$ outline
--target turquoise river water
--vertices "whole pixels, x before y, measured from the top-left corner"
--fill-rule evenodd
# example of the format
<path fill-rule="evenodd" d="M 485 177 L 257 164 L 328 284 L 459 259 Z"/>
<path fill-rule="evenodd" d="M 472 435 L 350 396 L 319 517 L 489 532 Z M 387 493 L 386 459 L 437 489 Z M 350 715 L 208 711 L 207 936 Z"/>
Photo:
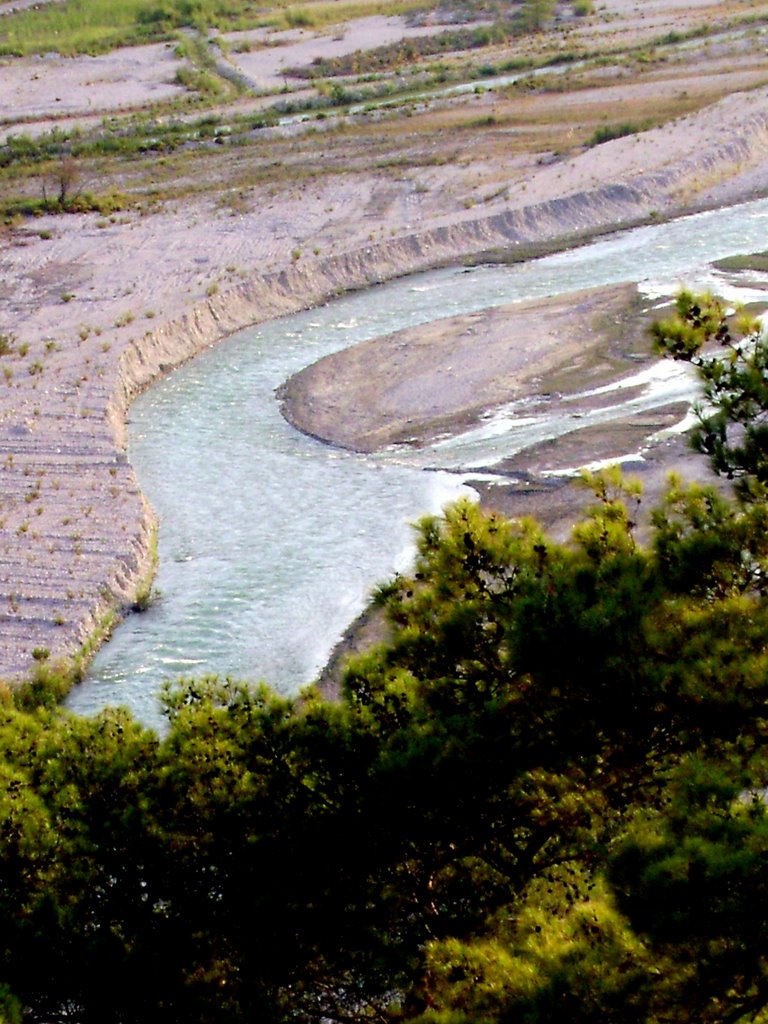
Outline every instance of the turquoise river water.
<path fill-rule="evenodd" d="M 128 617 L 98 655 L 87 678 L 69 697 L 69 707 L 87 715 L 108 704 L 124 704 L 148 724 L 160 723 L 157 695 L 164 679 L 212 673 L 268 682 L 281 692 L 293 692 L 315 677 L 342 631 L 361 609 L 373 584 L 407 565 L 412 552 L 410 523 L 426 512 L 436 510 L 467 487 L 473 465 L 487 465 L 538 440 L 574 428 L 567 422 L 534 421 L 513 405 L 467 434 L 420 451 L 400 450 L 369 457 L 336 450 L 304 436 L 283 421 L 273 392 L 288 376 L 324 355 L 370 337 L 453 314 L 595 286 L 641 279 L 649 292 L 669 293 L 683 283 L 701 286 L 713 281 L 707 262 L 727 255 L 767 248 L 768 199 L 611 236 L 584 247 L 524 264 L 438 271 L 353 294 L 316 309 L 244 330 L 158 382 L 132 406 L 129 430 L 130 454 L 142 487 L 160 517 L 158 599 L 145 613 Z M 648 379 L 644 401 L 652 406 L 691 391 L 691 381 L 673 365 Z"/>

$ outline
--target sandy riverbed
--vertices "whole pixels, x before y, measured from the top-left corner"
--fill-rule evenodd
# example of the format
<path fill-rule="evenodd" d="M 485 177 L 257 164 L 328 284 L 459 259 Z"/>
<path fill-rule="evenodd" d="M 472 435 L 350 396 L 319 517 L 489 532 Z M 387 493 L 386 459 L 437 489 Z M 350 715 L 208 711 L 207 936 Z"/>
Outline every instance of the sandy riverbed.
<path fill-rule="evenodd" d="M 563 295 L 557 298 L 509 305 L 440 320 L 368 341 L 326 357 L 295 375 L 278 392 L 283 413 L 294 426 L 329 443 L 367 453 L 402 443 L 421 446 L 445 433 L 454 433 L 476 424 L 486 412 L 516 399 L 551 396 L 552 391 L 561 392 L 567 379 L 573 392 L 597 387 L 628 372 L 636 347 L 636 332 L 627 330 L 615 347 L 599 324 L 627 322 L 637 294 L 633 284 Z"/>
<path fill-rule="evenodd" d="M 481 423 L 495 409 L 524 399 L 527 416 L 545 410 L 551 417 L 563 412 L 574 419 L 572 431 L 488 466 L 489 482 L 479 466 L 477 487 L 485 504 L 510 515 L 534 515 L 561 539 L 567 539 L 573 522 L 591 499 L 588 491 L 570 480 L 575 468 L 614 459 L 644 481 L 647 508 L 651 508 L 662 492 L 671 470 L 700 478 L 710 477 L 704 460 L 688 452 L 685 439 L 673 431 L 687 413 L 687 405 L 677 403 L 622 415 L 599 427 L 590 414 L 617 401 L 615 393 L 594 392 L 654 365 L 647 325 L 660 309 L 642 298 L 633 284 L 570 293 L 551 299 L 523 302 L 440 320 L 367 341 L 319 360 L 290 378 L 277 392 L 283 414 L 294 426 L 330 444 L 362 452 L 382 451 L 398 445 L 420 448 L 441 437 L 460 433 Z"/>
<path fill-rule="evenodd" d="M 0 332 L 14 347 L 2 360 L 0 419 L 0 677 L 17 677 L 31 670 L 34 651 L 49 650 L 52 657 L 75 652 L 107 609 L 130 604 L 139 582 L 151 571 L 152 520 L 124 454 L 124 417 L 131 398 L 160 374 L 242 326 L 324 301 L 336 293 L 494 249 L 554 245 L 648 217 L 667 217 L 701 205 L 727 203 L 768 193 L 768 89 L 731 96 L 676 123 L 560 159 L 477 151 L 464 162 L 437 163 L 412 174 L 373 169 L 251 191 L 247 203 L 229 206 L 201 194 L 151 214 L 137 212 L 114 216 L 42 217 L 0 235 Z M 483 184 L 504 180 L 504 191 Z"/>

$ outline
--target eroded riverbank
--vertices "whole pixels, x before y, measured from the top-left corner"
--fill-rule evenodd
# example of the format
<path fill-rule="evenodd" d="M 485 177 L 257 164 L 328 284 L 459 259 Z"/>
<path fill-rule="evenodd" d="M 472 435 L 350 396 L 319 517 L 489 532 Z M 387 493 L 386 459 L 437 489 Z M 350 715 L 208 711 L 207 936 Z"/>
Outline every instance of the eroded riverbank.
<path fill-rule="evenodd" d="M 321 444 L 290 428 L 279 414 L 273 390 L 303 366 L 332 351 L 448 314 L 457 316 L 535 296 L 544 297 L 632 279 L 641 264 L 652 278 L 673 291 L 676 281 L 707 282 L 707 259 L 740 249 L 751 238 L 763 240 L 767 203 L 759 203 L 623 234 L 529 264 L 436 272 L 350 295 L 308 312 L 275 320 L 231 338 L 150 390 L 132 412 L 131 453 L 144 487 L 161 516 L 159 586 L 164 596 L 146 615 L 130 617 L 99 656 L 88 684 L 73 695 L 78 710 L 94 710 L 104 702 L 144 703 L 164 679 L 186 673 L 224 672 L 253 679 L 262 678 L 290 691 L 313 678 L 343 627 L 365 603 L 366 590 L 400 566 L 407 553 L 408 521 L 439 504 L 463 477 L 454 470 L 471 462 L 473 481 L 481 467 L 510 454 L 497 437 L 474 438 L 496 428 L 489 419 L 454 440 L 442 439 L 420 450 L 405 444 L 382 454 L 362 455 Z M 524 489 L 525 497 L 553 506 L 553 483 Z M 607 414 L 610 397 L 594 398 L 596 416 Z M 448 474 L 423 472 L 423 467 L 439 463 L 454 467 Z M 640 385 L 627 389 L 621 401 L 634 402 Z M 629 372 L 640 365 L 629 359 Z"/>
<path fill-rule="evenodd" d="M 124 452 L 124 418 L 132 398 L 155 379 L 240 327 L 325 303 L 338 294 L 492 250 L 564 245 L 639 220 L 671 218 L 689 203 L 688 183 L 706 173 L 713 186 L 697 192 L 700 203 L 751 196 L 768 184 L 768 164 L 763 159 L 768 128 L 768 91 L 726 100 L 675 125 L 607 143 L 560 165 L 543 165 L 531 173 L 525 194 L 495 197 L 481 217 L 471 208 L 436 213 L 436 193 L 413 192 L 413 203 L 371 211 L 370 201 L 386 184 L 375 178 L 341 179 L 287 200 L 277 208 L 261 207 L 236 218 L 204 201 L 182 210 L 99 225 L 94 218 L 44 217 L 36 234 L 21 234 L 1 253 L 8 334 L 12 344 L 0 423 L 0 617 L 0 678 L 21 678 L 37 663 L 32 652 L 48 652 L 51 660 L 76 653 L 109 612 L 129 607 L 152 562 L 153 521 Z M 310 237 L 314 248 L 293 257 Z"/>

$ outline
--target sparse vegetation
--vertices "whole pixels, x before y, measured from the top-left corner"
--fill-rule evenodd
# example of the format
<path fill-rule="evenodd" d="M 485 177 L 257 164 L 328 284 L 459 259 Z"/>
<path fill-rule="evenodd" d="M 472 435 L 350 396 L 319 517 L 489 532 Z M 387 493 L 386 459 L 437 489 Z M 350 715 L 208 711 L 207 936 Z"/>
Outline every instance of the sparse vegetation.
<path fill-rule="evenodd" d="M 340 2 L 311 2 L 296 8 L 287 0 L 274 0 L 267 9 L 255 9 L 244 0 L 195 0 L 191 3 L 176 0 L 160 3 L 155 0 L 70 0 L 65 4 L 44 5 L 4 16 L 0 25 L 0 55 L 18 55 L 48 52 L 53 45 L 63 56 L 81 53 L 98 54 L 122 46 L 173 39 L 180 28 L 200 30 L 216 29 L 221 32 L 260 27 L 298 27 L 334 24 L 362 14 L 385 13 L 405 13 L 429 7 L 427 0 L 382 0 L 372 3 L 344 0 Z"/>
<path fill-rule="evenodd" d="M 519 16 L 520 23 L 526 31 L 540 31 L 544 29 L 552 17 L 556 6 L 556 0 L 522 0 Z"/>
<path fill-rule="evenodd" d="M 291 76 L 319 79 L 337 76 L 359 75 L 402 68 L 404 64 L 437 54 L 484 48 L 502 43 L 516 34 L 514 25 L 498 22 L 491 26 L 453 29 L 434 35 L 415 37 L 395 43 L 330 59 L 316 59 L 308 66 L 290 68 Z"/>
<path fill-rule="evenodd" d="M 415 167 L 450 161 L 451 134 L 464 110 L 462 131 L 515 129 L 491 144 L 510 153 L 541 146 L 562 154 L 574 148 L 578 127 L 591 144 L 606 140 L 606 126 L 594 124 L 612 113 L 611 89 L 603 79 L 582 69 L 578 76 L 536 76 L 504 92 L 494 91 L 494 111 L 470 115 L 466 104 L 448 103 L 425 109 L 411 107 L 407 91 L 418 79 L 413 70 L 434 86 L 446 81 L 481 80 L 532 65 L 531 54 L 510 50 L 503 56 L 494 50 L 492 62 L 483 57 L 483 36 L 472 36 L 481 57 L 464 63 L 446 62 L 427 69 L 421 56 L 414 56 L 415 68 L 397 69 L 397 46 L 359 57 L 392 65 L 393 72 L 376 81 L 318 83 L 322 95 L 298 103 L 289 97 L 282 101 L 282 112 L 313 110 L 332 124 L 323 128 L 323 139 L 330 144 L 335 157 L 318 161 L 309 125 L 289 143 L 272 135 L 258 135 L 279 117 L 278 106 L 259 114 L 207 114 L 194 118 L 171 106 L 164 117 L 143 114 L 117 117 L 85 131 L 57 130 L 36 138 L 21 134 L 11 137 L 0 153 L 0 216 L 7 225 L 18 226 L 27 218 L 50 212 L 98 212 L 100 227 L 108 227 L 108 218 L 129 207 L 145 213 L 167 200 L 202 191 L 218 191 L 235 212 L 243 208 L 239 186 L 271 181 L 282 185 L 287 172 L 294 181 L 359 167 L 361 152 L 373 151 L 377 167 L 396 169 L 403 149 L 387 125 L 408 126 L 410 165 Z M 567 122 L 553 110 L 528 113 L 520 95 L 535 95 L 550 89 L 571 90 L 599 87 L 606 92 L 603 106 L 571 107 Z M 686 94 L 633 103 L 628 124 L 647 126 L 698 108 L 706 99 L 686 90 Z M 174 40 L 194 76 L 210 57 L 206 33 L 193 32 L 180 40 L 174 28 Z M 591 56 L 550 42 L 545 32 L 535 63 L 538 67 Z M 354 102 L 382 103 L 389 92 L 392 98 L 375 107 L 375 121 L 367 124 L 364 112 L 342 125 L 333 125 L 332 112 Z M 73 160 L 79 175 L 76 187 L 65 188 L 63 201 L 55 176 Z M 510 5 L 490 5 L 482 10 L 501 23 Z M 194 87 L 217 91 L 222 80 L 194 82 Z M 339 64 L 315 67 L 315 74 L 344 69 L 343 57 Z M 426 45 L 439 34 L 420 38 L 418 46 Z M 326 15 L 310 4 L 320 24 Z M 205 99 L 195 91 L 195 104 Z M 708 92 L 706 102 L 718 95 Z"/>

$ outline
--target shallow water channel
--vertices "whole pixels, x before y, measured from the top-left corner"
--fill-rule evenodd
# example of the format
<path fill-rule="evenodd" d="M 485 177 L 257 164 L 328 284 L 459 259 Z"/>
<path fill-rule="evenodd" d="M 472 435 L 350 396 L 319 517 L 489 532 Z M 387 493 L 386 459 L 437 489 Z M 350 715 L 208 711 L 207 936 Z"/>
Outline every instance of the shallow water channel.
<path fill-rule="evenodd" d="M 250 680 L 265 679 L 282 692 L 293 692 L 316 676 L 341 632 L 362 608 L 373 585 L 407 564 L 412 551 L 410 523 L 425 512 L 437 510 L 466 486 L 460 469 L 494 462 L 520 447 L 574 426 L 540 423 L 529 443 L 519 431 L 524 418 L 511 409 L 466 437 L 419 452 L 363 456 L 332 449 L 297 432 L 281 418 L 273 390 L 301 367 L 355 342 L 429 320 L 510 302 L 642 278 L 648 291 L 673 292 L 680 284 L 707 285 L 709 260 L 766 247 L 768 200 L 618 234 L 587 246 L 525 264 L 440 271 L 405 279 L 339 299 L 323 307 L 242 331 L 157 383 L 131 408 L 129 452 L 141 485 L 160 517 L 158 599 L 145 613 L 127 618 L 97 657 L 87 680 L 71 693 L 69 707 L 87 715 L 108 704 L 124 704 L 149 725 L 160 722 L 157 695 L 164 680 L 216 672 Z"/>

